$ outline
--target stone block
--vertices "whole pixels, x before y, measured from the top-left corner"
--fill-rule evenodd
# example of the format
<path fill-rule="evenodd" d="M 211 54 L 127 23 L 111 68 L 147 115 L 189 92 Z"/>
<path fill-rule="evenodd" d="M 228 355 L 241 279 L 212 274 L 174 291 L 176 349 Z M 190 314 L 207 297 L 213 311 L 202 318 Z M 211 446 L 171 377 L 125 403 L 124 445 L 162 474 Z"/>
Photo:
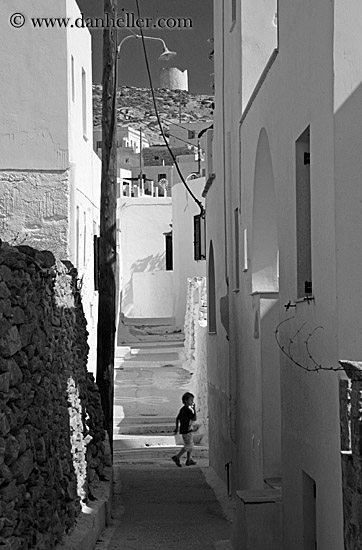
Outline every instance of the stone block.
<path fill-rule="evenodd" d="M 14 359 L 10 359 L 8 362 L 8 372 L 10 380 L 10 387 L 16 386 L 20 384 L 23 380 L 23 375 L 22 371 Z"/>
<path fill-rule="evenodd" d="M 6 439 L 5 450 L 5 462 L 8 466 L 12 464 L 18 457 L 19 455 L 20 445 L 17 439 L 12 435 L 10 433 Z"/>
<path fill-rule="evenodd" d="M 12 475 L 16 478 L 19 483 L 22 483 L 28 480 L 33 469 L 34 465 L 34 459 L 32 451 L 29 449 L 19 456 L 15 462 L 11 465 L 11 469 Z"/>
<path fill-rule="evenodd" d="M 9 357 L 13 356 L 16 352 L 20 351 L 22 347 L 20 336 L 18 330 L 16 326 L 12 326 L 4 336 L 0 336 L 0 353 L 2 353 L 4 357 Z"/>
<path fill-rule="evenodd" d="M 0 392 L 4 393 L 8 393 L 9 392 L 10 384 L 10 375 L 7 371 L 6 373 L 0 375 Z"/>
<path fill-rule="evenodd" d="M 0 413 L 0 437 L 3 437 L 7 435 L 10 431 L 10 423 L 8 417 L 5 413 Z"/>
<path fill-rule="evenodd" d="M 7 286 L 5 282 L 1 281 L 0 284 L 0 298 L 5 299 L 10 297 L 11 295 L 11 293 Z"/>

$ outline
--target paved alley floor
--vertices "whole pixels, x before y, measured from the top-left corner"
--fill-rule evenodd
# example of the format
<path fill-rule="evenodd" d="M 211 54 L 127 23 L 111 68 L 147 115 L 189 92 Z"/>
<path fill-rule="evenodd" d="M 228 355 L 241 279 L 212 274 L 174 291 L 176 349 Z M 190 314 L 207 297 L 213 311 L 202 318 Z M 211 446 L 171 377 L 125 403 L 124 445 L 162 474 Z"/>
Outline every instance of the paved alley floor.
<path fill-rule="evenodd" d="M 113 519 L 110 526 L 105 531 L 94 550 L 190 550 L 231 550 L 230 544 L 232 524 L 233 506 L 226 495 L 224 486 L 213 472 L 207 465 L 208 460 L 204 458 L 199 459 L 197 465 L 179 468 L 167 456 L 156 460 L 149 460 L 145 457 L 142 461 L 114 463 L 114 500 L 112 510 Z"/>

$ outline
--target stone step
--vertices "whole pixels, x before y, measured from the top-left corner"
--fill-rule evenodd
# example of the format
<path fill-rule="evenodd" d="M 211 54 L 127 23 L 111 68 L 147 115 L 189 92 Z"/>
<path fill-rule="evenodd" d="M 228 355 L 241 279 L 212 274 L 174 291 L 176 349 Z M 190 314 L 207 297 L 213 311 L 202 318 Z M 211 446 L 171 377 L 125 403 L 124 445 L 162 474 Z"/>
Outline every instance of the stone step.
<path fill-rule="evenodd" d="M 169 424 L 173 423 L 175 426 L 175 418 L 167 416 L 158 416 L 157 414 L 153 414 L 149 413 L 151 414 L 147 414 L 139 416 L 115 417 L 115 422 L 121 422 L 125 425 L 135 425 L 142 424 L 146 426 L 154 424 Z"/>
<path fill-rule="evenodd" d="M 165 434 L 172 435 L 175 427 L 175 421 L 168 423 L 158 423 L 146 424 L 142 423 L 126 424 L 122 421 L 119 426 L 116 420 L 113 432 L 114 434 L 133 435 L 161 434 Z"/>
<path fill-rule="evenodd" d="M 147 355 L 148 356 L 158 355 L 173 354 L 179 356 L 180 353 L 183 353 L 184 348 L 182 342 L 178 345 L 168 344 L 164 346 L 145 346 L 141 347 L 139 346 L 135 347 L 131 346 L 130 351 L 130 357 Z"/>
<path fill-rule="evenodd" d="M 160 416 L 156 413 L 152 414 L 153 413 L 145 413 L 137 416 L 117 417 L 115 419 L 120 422 L 122 419 L 122 423 L 126 425 L 141 424 L 145 425 L 150 424 L 168 424 L 175 421 L 175 418 L 172 416 Z"/>
<path fill-rule="evenodd" d="M 114 433 L 113 439 L 115 446 L 116 441 L 118 450 L 125 449 L 149 448 L 160 447 L 175 447 L 183 445 L 182 438 L 179 434 L 166 435 L 164 434 L 140 435 L 125 435 Z M 201 443 L 202 438 L 202 434 L 194 434 L 194 442 L 196 446 Z"/>
<path fill-rule="evenodd" d="M 183 342 L 179 341 L 172 342 L 162 341 L 156 341 L 152 342 L 139 342 L 129 343 L 132 353 L 134 349 L 138 349 L 142 350 L 147 349 L 149 353 L 154 349 L 157 353 L 161 350 L 167 350 L 172 351 L 179 352 L 180 348 L 183 349 Z"/>
<path fill-rule="evenodd" d="M 170 317 L 147 318 L 143 317 L 141 318 L 131 317 L 123 317 L 123 321 L 126 326 L 175 326 L 175 317 Z"/>
<path fill-rule="evenodd" d="M 168 361 L 170 362 L 180 360 L 180 356 L 179 352 L 174 352 L 166 350 L 160 352 L 152 351 L 150 354 L 147 349 L 139 353 L 132 353 L 127 357 L 120 358 L 119 360 L 128 362 L 153 361 L 157 362 Z"/>
<path fill-rule="evenodd" d="M 169 458 L 181 449 L 182 445 L 175 446 L 139 448 L 135 449 L 125 449 L 119 446 L 119 440 L 113 440 L 113 462 L 116 463 L 124 462 L 126 463 L 136 461 L 152 460 L 165 457 Z M 209 450 L 208 446 L 199 445 L 201 446 L 195 446 L 192 454 L 193 458 L 208 458 L 209 454 Z"/>
<path fill-rule="evenodd" d="M 155 368 L 168 366 L 178 367 L 182 367 L 184 361 L 180 359 L 176 359 L 172 360 L 173 359 L 157 360 L 127 360 L 117 359 L 115 362 L 115 369 L 136 368 Z"/>
<path fill-rule="evenodd" d="M 149 342 L 157 343 L 168 342 L 166 343 L 175 342 L 183 342 L 185 338 L 184 333 L 171 333 L 157 334 L 141 333 L 133 334 L 137 340 L 136 342 L 132 342 L 133 344 L 144 343 L 151 343 Z"/>

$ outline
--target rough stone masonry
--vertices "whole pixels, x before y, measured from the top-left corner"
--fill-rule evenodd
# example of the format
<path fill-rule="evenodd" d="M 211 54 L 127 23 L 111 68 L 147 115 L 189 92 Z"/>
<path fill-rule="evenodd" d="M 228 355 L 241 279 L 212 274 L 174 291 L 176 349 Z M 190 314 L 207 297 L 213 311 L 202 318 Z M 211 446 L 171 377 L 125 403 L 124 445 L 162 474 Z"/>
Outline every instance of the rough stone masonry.
<path fill-rule="evenodd" d="M 6 550 L 52 550 L 73 526 L 81 509 L 81 502 L 92 497 L 92 482 L 102 478 L 104 467 L 110 463 L 99 393 L 92 375 L 86 371 L 88 349 L 86 323 L 80 298 L 81 292 L 75 270 L 69 264 L 56 261 L 51 252 L 40 252 L 28 246 L 13 247 L 1 242 L 0 249 L 0 548 Z"/>

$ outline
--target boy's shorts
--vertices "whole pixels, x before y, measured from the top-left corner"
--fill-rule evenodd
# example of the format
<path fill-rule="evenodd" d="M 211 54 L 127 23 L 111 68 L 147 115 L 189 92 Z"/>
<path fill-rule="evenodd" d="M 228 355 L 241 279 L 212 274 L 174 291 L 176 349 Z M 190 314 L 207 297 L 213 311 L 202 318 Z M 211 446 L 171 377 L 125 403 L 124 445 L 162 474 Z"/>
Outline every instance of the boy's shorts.
<path fill-rule="evenodd" d="M 182 434 L 182 436 L 184 444 L 184 449 L 187 451 L 191 451 L 194 447 L 193 437 L 193 433 L 191 431 L 190 433 L 184 434 Z"/>

